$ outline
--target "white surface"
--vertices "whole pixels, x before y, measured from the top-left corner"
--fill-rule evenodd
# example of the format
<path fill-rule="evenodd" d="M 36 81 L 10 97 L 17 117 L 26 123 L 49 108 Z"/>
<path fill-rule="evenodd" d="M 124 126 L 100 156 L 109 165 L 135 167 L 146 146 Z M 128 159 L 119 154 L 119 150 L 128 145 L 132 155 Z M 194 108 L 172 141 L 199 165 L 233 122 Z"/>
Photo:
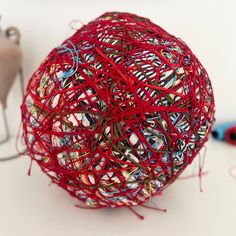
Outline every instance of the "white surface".
<path fill-rule="evenodd" d="M 228 173 L 229 168 L 236 163 L 235 156 L 236 148 L 220 143 L 211 141 L 207 144 L 208 149 L 205 169 L 209 170 L 209 174 L 203 180 L 204 192 L 200 194 L 198 186 L 198 179 L 185 180 L 177 181 L 165 191 L 163 197 L 154 201 L 161 207 L 166 207 L 169 211 L 165 214 L 138 207 L 136 210 L 145 216 L 145 221 L 140 221 L 128 209 L 108 210 L 82 210 L 74 207 L 75 200 L 55 185 L 49 186 L 49 179 L 41 173 L 38 167 L 34 163 L 31 177 L 27 176 L 29 161 L 28 157 L 5 163 L 0 163 L 0 236 L 47 236 L 55 235 L 59 236 L 98 235 L 108 236 L 117 235 L 143 235 L 180 236 L 184 235 L 195 236 L 224 235 L 235 236 L 236 200 L 236 181 L 231 178 Z M 127 11 L 151 18 L 155 23 L 159 24 L 168 31 L 182 38 L 192 49 L 206 68 L 210 76 L 214 87 L 217 109 L 216 117 L 219 121 L 236 119 L 235 105 L 236 97 L 235 89 L 236 81 L 235 71 L 236 39 L 236 32 L 234 23 L 236 19 L 235 12 L 236 5 L 234 0 L 219 1 L 215 0 L 147 0 L 143 1 L 125 0 L 114 1 L 102 0 L 20 0 L 0 0 L 0 13 L 3 19 L 1 23 L 3 28 L 12 25 L 18 26 L 22 33 L 22 46 L 24 54 L 24 67 L 25 77 L 29 78 L 41 61 L 53 47 L 58 45 L 74 32 L 67 26 L 71 20 L 78 19 L 85 23 L 107 11 Z M 18 107 L 20 103 L 19 86 L 16 82 L 9 98 L 9 107 L 8 114 L 11 121 L 11 133 L 16 134 L 20 119 Z M 190 173 L 198 168 L 195 162 L 184 174 Z M 0 136 L 2 133 L 2 128 L 0 124 Z"/>
<path fill-rule="evenodd" d="M 90 236 L 94 235 L 101 236 L 147 236 L 151 235 L 172 236 L 172 235 L 179 236 L 185 235 L 192 236 L 223 236 L 235 236 L 236 200 L 235 202 L 236 190 L 236 181 L 229 176 L 228 171 L 230 167 L 236 163 L 235 155 L 236 151 L 235 147 L 228 146 L 217 142 L 209 141 L 205 169 L 209 171 L 209 174 L 203 178 L 203 186 L 204 192 L 200 193 L 198 178 L 186 180 L 178 180 L 164 191 L 164 196 L 152 200 L 160 207 L 167 208 L 167 213 L 163 213 L 138 207 L 133 208 L 146 218 L 142 221 L 140 220 L 127 209 L 117 209 L 85 210 L 74 207 L 77 201 L 73 199 L 65 192 L 55 185 L 49 186 L 50 181 L 46 176 L 41 173 L 37 165 L 33 164 L 32 172 L 30 178 L 27 174 L 29 163 L 29 159 L 24 157 L 20 159 L 6 163 L 0 163 L 0 236 L 66 236 L 76 236 L 80 235 L 85 236 Z M 183 175 L 191 173 L 193 169 L 197 170 L 197 163 L 196 161 Z"/>

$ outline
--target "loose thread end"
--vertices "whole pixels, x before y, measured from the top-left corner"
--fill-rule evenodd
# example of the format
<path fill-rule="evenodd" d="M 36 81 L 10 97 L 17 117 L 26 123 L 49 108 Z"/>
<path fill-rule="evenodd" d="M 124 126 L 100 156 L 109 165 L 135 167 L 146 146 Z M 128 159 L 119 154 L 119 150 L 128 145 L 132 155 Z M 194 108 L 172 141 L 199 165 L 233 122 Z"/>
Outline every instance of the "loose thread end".
<path fill-rule="evenodd" d="M 141 207 L 142 207 L 153 210 L 160 211 L 166 213 L 167 211 L 167 209 L 165 208 L 160 208 L 155 206 L 155 207 L 145 205 L 141 205 Z"/>
<path fill-rule="evenodd" d="M 33 159 L 31 159 L 29 168 L 27 174 L 29 176 L 31 176 L 32 162 L 33 164 L 32 160 Z"/>
<path fill-rule="evenodd" d="M 144 216 L 143 216 L 136 211 L 130 207 L 128 207 L 129 210 L 136 215 L 139 219 L 144 220 Z"/>
<path fill-rule="evenodd" d="M 201 194 L 203 192 L 202 183 L 202 170 L 203 169 L 199 168 L 199 187 Z"/>

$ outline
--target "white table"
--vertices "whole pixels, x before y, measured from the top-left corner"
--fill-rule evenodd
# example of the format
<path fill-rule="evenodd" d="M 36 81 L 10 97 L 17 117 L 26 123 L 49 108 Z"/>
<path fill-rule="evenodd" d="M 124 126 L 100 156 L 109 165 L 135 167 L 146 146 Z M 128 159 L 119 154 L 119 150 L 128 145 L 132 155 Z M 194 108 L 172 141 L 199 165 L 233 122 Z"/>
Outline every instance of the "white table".
<path fill-rule="evenodd" d="M 79 209 L 73 205 L 77 203 L 76 199 L 71 198 L 68 194 L 54 184 L 49 186 L 50 180 L 40 170 L 36 163 L 33 164 L 31 176 L 27 175 L 30 162 L 28 157 L 22 157 L 16 160 L 4 163 L 0 163 L 0 235 L 7 236 L 49 236 L 53 235 L 62 236 L 67 235 L 74 236 L 81 235 L 85 236 L 94 235 L 108 236 L 113 235 L 156 235 L 169 236 L 174 235 L 178 236 L 185 235 L 197 236 L 201 235 L 228 236 L 235 235 L 236 200 L 235 202 L 236 190 L 236 180 L 230 177 L 228 171 L 231 166 L 236 165 L 236 148 L 210 139 L 207 145 L 207 152 L 205 166 L 205 170 L 209 170 L 209 174 L 203 177 L 203 186 L 204 192 L 199 192 L 199 179 L 195 178 L 184 180 L 178 180 L 168 188 L 164 192 L 163 196 L 157 197 L 153 200 L 159 207 L 167 208 L 167 213 L 150 210 L 139 207 L 133 208 L 145 217 L 144 221 L 139 220 L 134 214 L 127 209 L 112 209 L 90 210 Z M 197 171 L 198 162 L 194 161 L 192 165 L 185 171 L 183 175 L 191 174 L 193 170 Z"/>

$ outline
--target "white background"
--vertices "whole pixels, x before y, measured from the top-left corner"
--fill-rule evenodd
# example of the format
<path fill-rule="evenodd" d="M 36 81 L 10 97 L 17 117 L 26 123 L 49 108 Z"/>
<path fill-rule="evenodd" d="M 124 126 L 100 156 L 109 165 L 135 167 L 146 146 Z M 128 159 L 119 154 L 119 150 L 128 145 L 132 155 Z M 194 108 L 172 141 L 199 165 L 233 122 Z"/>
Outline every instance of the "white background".
<path fill-rule="evenodd" d="M 183 235 L 196 236 L 223 235 L 232 236 L 236 235 L 235 228 L 236 206 L 236 181 L 230 177 L 228 171 L 230 167 L 236 164 L 236 148 L 210 139 L 207 145 L 208 149 L 205 168 L 210 173 L 203 179 L 204 193 L 199 193 L 198 178 L 187 180 L 179 180 L 165 190 L 163 196 L 153 200 L 158 206 L 167 208 L 168 212 L 165 214 L 139 207 L 134 209 L 146 217 L 144 221 L 140 220 L 127 209 L 83 210 L 74 207 L 76 200 L 71 198 L 63 190 L 53 185 L 49 187 L 50 180 L 41 173 L 37 165 L 33 164 L 31 177 L 27 176 L 29 164 L 29 158 L 25 157 L 6 163 L 0 163 L 0 236 L 48 236 L 101 235 L 105 236 L 120 235 L 143 235 L 178 236 Z M 4 28 L 10 25 L 18 26 L 22 34 L 21 44 L 24 55 L 23 67 L 26 82 L 52 48 L 58 45 L 74 32 L 68 25 L 71 20 L 78 19 L 85 23 L 107 11 L 127 11 L 147 17 L 168 31 L 183 39 L 192 49 L 206 68 L 212 81 L 215 94 L 217 112 L 216 116 L 217 122 L 236 120 L 235 102 L 236 98 L 236 76 L 235 72 L 236 64 L 236 31 L 235 27 L 236 15 L 236 4 L 234 0 L 147 0 L 143 1 L 125 0 L 63 0 L 0 0 L 1 27 Z M 8 117 L 11 124 L 11 132 L 13 136 L 17 133 L 20 119 L 19 106 L 20 102 L 19 79 L 14 85 L 8 100 Z M 185 171 L 184 175 L 197 170 L 197 161 Z M 0 135 L 4 134 L 0 123 Z M 6 154 L 0 148 L 0 156 Z"/>

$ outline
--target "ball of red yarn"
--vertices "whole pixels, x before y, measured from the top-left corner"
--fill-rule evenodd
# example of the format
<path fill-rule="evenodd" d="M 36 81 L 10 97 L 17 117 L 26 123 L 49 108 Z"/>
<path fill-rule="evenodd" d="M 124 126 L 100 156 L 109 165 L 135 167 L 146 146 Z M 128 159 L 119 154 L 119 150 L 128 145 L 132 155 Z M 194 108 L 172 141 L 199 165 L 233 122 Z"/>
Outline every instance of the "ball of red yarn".
<path fill-rule="evenodd" d="M 38 163 L 41 168 L 53 181 L 66 190 L 74 197 L 84 202 L 87 206 L 96 207 L 116 207 L 138 205 L 142 204 L 161 191 L 177 178 L 180 173 L 189 165 L 207 140 L 214 118 L 215 107 L 212 87 L 207 73 L 197 58 L 183 41 L 168 33 L 159 26 L 153 23 L 149 19 L 128 13 L 110 12 L 104 14 L 81 28 L 71 37 L 63 42 L 60 46 L 52 50 L 29 81 L 22 104 L 22 116 L 24 137 L 29 156 Z"/>

